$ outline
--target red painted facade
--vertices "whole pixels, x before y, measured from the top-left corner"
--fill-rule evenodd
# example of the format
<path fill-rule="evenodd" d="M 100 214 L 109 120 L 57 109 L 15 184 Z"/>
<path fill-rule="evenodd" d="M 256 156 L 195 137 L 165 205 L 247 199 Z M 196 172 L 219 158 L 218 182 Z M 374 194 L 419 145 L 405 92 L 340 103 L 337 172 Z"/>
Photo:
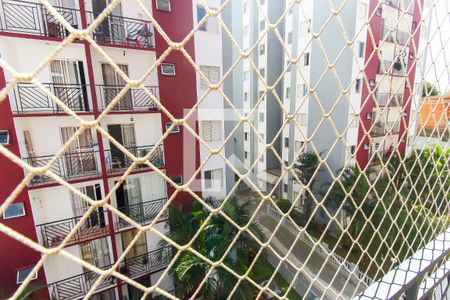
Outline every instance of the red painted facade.
<path fill-rule="evenodd" d="M 373 41 L 370 34 L 367 34 L 366 41 L 364 77 L 369 81 L 376 80 L 379 61 L 378 56 L 374 53 L 379 46 L 382 39 L 382 17 L 377 14 L 375 10 L 382 10 L 382 5 L 376 0 L 371 0 L 369 7 L 369 16 L 372 16 L 369 25 L 373 35 Z M 365 168 L 369 164 L 370 148 L 371 148 L 369 135 L 373 120 L 367 118 L 368 114 L 372 114 L 375 100 L 374 96 L 370 96 L 368 88 L 370 82 L 364 82 L 362 89 L 361 103 L 360 122 L 358 137 L 358 149 L 356 155 L 357 161 L 361 168 Z M 401 154 L 406 152 L 407 129 L 409 125 L 409 119 L 411 106 L 410 89 L 405 86 L 403 93 L 403 97 L 402 106 L 407 116 L 401 116 L 400 121 L 400 130 L 398 135 L 401 142 L 398 148 Z M 414 81 L 416 65 L 416 61 L 409 58 L 409 54 L 407 54 L 407 79 L 410 83 L 411 89 L 414 85 Z M 416 50 L 418 47 L 420 35 L 420 28 L 417 30 L 411 28 L 410 32 L 412 36 L 408 45 L 410 53 Z M 413 11 L 413 23 L 420 24 L 420 11 L 418 3 L 415 3 Z M 420 6 L 423 7 L 423 0 L 421 0 Z M 365 149 L 365 145 L 369 145 L 369 149 Z M 376 45 L 372 42 L 376 40 Z M 400 9 L 399 14 L 403 13 Z"/>
<path fill-rule="evenodd" d="M 176 76 L 163 76 L 158 67 L 158 77 L 161 103 L 175 118 L 183 118 L 185 110 L 194 106 L 197 98 L 196 91 L 196 71 L 180 51 L 175 50 L 164 60 L 176 65 Z M 19 242 L 0 233 L 1 244 L 0 249 L 0 269 L 0 286 L 8 296 L 18 288 L 16 281 L 16 270 L 22 268 L 35 265 L 40 258 L 40 254 Z M 171 12 L 158 11 L 153 0 L 153 5 L 153 14 L 158 23 L 173 41 L 180 42 L 189 32 L 193 26 L 192 5 L 191 1 L 172 1 Z M 185 146 L 182 127 L 181 133 L 171 134 L 164 142 L 165 169 L 168 176 L 182 176 L 187 181 L 190 174 L 185 172 L 183 165 Z M 24 177 L 23 169 L 17 166 L 7 158 L 0 154 L 0 165 L 9 172 L 0 172 L 0 181 L 3 185 L 0 189 L 0 204 L 5 200 Z M 32 239 L 37 242 L 36 231 L 28 195 L 28 187 L 18 197 L 17 202 L 25 202 L 26 216 L 15 219 L 7 220 L 0 219 L 2 223 Z M 0 104 L 0 129 L 8 129 L 11 134 L 11 145 L 7 147 L 13 153 L 20 157 L 19 147 L 14 126 L 14 117 L 31 117 L 31 115 L 13 115 L 8 98 Z M 85 41 L 75 41 L 83 44 L 84 48 L 93 107 L 91 113 L 82 113 L 79 115 L 90 114 L 97 118 L 100 113 L 97 100 L 91 54 L 91 46 Z M 101 134 L 97 133 L 98 148 L 100 155 L 102 176 L 77 180 L 79 182 L 102 179 L 105 194 L 109 193 L 108 175 L 105 162 L 104 147 Z M 112 212 L 108 212 L 109 229 L 107 235 L 111 241 L 114 261 L 118 258 L 115 235 L 120 233 L 114 227 Z M 50 42 L 60 42 L 61 39 L 24 34 L 1 32 L 2 36 L 40 40 Z M 167 44 L 159 34 L 155 32 L 155 49 L 139 49 L 139 51 L 155 51 L 159 58 L 167 48 Z M 179 193 L 175 199 L 176 204 L 186 203 L 186 207 L 190 206 L 192 197 L 187 193 Z M 198 146 L 189 150 L 192 155 L 188 158 L 193 161 L 196 169 L 199 164 L 200 157 Z M 86 28 L 87 24 L 84 5 L 84 1 L 80 0 L 79 4 L 82 28 Z M 195 58 L 193 37 L 184 47 L 191 57 Z M 48 290 L 44 288 L 33 295 L 37 298 L 49 298 Z M 43 285 L 47 285 L 43 268 L 39 273 L 38 282 Z M 166 123 L 170 121 L 168 117 L 161 112 L 163 132 Z M 122 282 L 118 280 L 117 287 L 119 299 L 123 299 L 121 286 Z M 36 187 L 30 187 L 30 189 L 57 186 L 57 183 L 50 183 Z M 5 86 L 5 79 L 1 68 L 0 87 Z M 175 191 L 169 184 L 167 184 L 168 198 Z M 194 120 L 192 126 L 197 130 L 196 114 L 190 120 Z M 32 117 L 49 116 L 49 114 L 33 114 Z M 123 46 L 123 48 L 136 49 L 129 46 Z M 54 117 L 65 116 L 65 114 L 54 115 Z M 144 113 L 155 114 L 153 110 Z M 114 45 L 106 45 L 110 47 L 122 47 Z M 132 173 L 140 173 L 146 171 L 136 171 Z"/>

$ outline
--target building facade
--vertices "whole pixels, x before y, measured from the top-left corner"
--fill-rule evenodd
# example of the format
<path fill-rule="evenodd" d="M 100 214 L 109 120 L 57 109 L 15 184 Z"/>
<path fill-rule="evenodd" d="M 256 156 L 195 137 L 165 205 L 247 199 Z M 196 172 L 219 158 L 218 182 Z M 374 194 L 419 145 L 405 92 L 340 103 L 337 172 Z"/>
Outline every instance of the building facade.
<path fill-rule="evenodd" d="M 145 225 L 155 221 L 155 228 L 163 234 L 169 230 L 166 212 L 154 220 L 175 190 L 159 173 L 163 173 L 178 185 L 192 176 L 200 164 L 200 151 L 185 144 L 183 126 L 173 126 L 169 117 L 160 108 L 159 102 L 177 119 L 183 118 L 186 111 L 194 106 L 197 100 L 197 73 L 180 51 L 171 51 L 167 56 L 168 43 L 156 30 L 144 11 L 133 1 L 124 1 L 113 10 L 92 33 L 92 37 L 101 48 L 102 53 L 85 40 L 75 40 L 51 58 L 35 77 L 51 94 L 45 93 L 33 82 L 16 82 L 8 96 L 1 104 L 0 129 L 3 146 L 33 167 L 43 167 L 51 162 L 53 172 L 76 188 L 71 191 L 45 174 L 29 177 L 23 190 L 1 218 L 2 223 L 47 248 L 62 247 L 71 255 L 102 269 L 108 268 L 124 255 L 117 271 L 147 286 L 154 284 L 160 277 L 168 262 L 157 259 L 162 250 L 156 232 L 148 231 L 140 235 L 132 224 L 103 208 L 93 208 L 86 200 L 85 195 L 94 201 L 109 197 L 111 205 L 138 224 Z M 18 72 L 32 72 L 70 34 L 40 2 L 8 0 L 1 4 L 0 46 L 2 58 Z M 82 299 L 99 277 L 94 272 L 59 253 L 47 257 L 32 283 L 47 286 L 35 293 L 37 297 L 57 299 Z M 1 287 L 7 295 L 15 291 L 41 258 L 40 253 L 4 234 L 0 234 L 2 262 Z M 143 0 L 145 7 L 172 41 L 179 42 L 193 29 L 197 4 L 187 1 Z M 51 1 L 57 11 L 76 29 L 87 28 L 106 6 L 108 1 Z M 114 277 L 106 277 L 98 287 L 92 299 L 140 299 L 142 292 Z M 0 195 L 2 203 L 24 179 L 28 172 L 1 155 L 0 162 L 5 171 L 0 173 L 2 185 Z M 52 93 L 85 122 L 101 118 L 100 125 L 108 136 L 93 128 L 81 131 L 79 122 L 51 100 Z M 120 179 L 133 162 L 122 150 L 121 146 L 137 157 L 148 155 L 153 168 L 143 164 L 137 164 L 124 180 Z M 135 80 L 145 75 L 144 88 L 134 87 L 122 92 L 126 84 L 123 74 Z M 176 204 L 190 204 L 193 197 L 186 192 L 180 192 L 171 200 Z M 13 79 L 13 74 L 2 68 L 0 76 L 2 88 Z M 183 48 L 191 57 L 196 58 L 195 49 L 197 45 L 192 38 Z M 169 292 L 174 289 L 170 278 L 164 278 L 159 286 Z M 114 99 L 121 96 L 119 101 L 106 115 L 105 110 Z M 166 55 L 164 60 L 157 68 L 151 68 L 161 55 Z M 193 167 L 186 171 L 186 158 Z M 71 143 L 63 153 L 58 153 L 67 143 Z M 106 55 L 113 61 L 117 68 L 107 62 Z M 136 236 L 133 247 L 124 252 Z M 91 212 L 88 217 L 79 222 L 87 212 Z M 194 121 L 193 130 L 199 129 Z"/>

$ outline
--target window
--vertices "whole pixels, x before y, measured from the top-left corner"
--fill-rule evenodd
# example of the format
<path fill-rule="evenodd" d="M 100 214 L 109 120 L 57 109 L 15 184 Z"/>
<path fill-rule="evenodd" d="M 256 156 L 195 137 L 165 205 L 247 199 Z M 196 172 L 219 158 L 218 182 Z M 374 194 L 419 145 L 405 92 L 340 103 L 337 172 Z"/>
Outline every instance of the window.
<path fill-rule="evenodd" d="M 410 59 L 414 59 L 414 53 L 413 52 L 409 52 L 409 57 Z"/>
<path fill-rule="evenodd" d="M 170 134 L 179 133 L 181 131 L 179 126 L 178 124 L 173 127 L 171 132 L 170 133 Z M 172 122 L 167 122 L 165 125 L 166 131 L 170 129 L 169 128 L 172 126 Z"/>
<path fill-rule="evenodd" d="M 358 56 L 361 58 L 365 57 L 364 56 L 364 51 L 365 43 L 363 42 L 358 42 Z"/>
<path fill-rule="evenodd" d="M 249 80 L 249 71 L 245 71 L 243 75 L 245 81 Z"/>
<path fill-rule="evenodd" d="M 259 120 L 260 122 L 264 122 L 264 113 L 259 113 Z"/>
<path fill-rule="evenodd" d="M 159 10 L 169 12 L 171 12 L 171 4 L 170 0 L 156 0 L 156 9 Z"/>
<path fill-rule="evenodd" d="M 259 53 L 260 55 L 264 55 L 265 53 L 265 44 L 261 44 L 259 47 Z"/>
<path fill-rule="evenodd" d="M 366 115 L 366 119 L 369 120 L 373 119 L 372 118 L 372 113 L 370 112 L 369 111 Z"/>
<path fill-rule="evenodd" d="M 10 145 L 10 135 L 8 130 L 0 130 L 0 144 L 3 145 Z"/>
<path fill-rule="evenodd" d="M 289 32 L 287 36 L 287 43 L 290 44 L 292 43 L 292 32 Z"/>
<path fill-rule="evenodd" d="M 183 183 L 183 179 L 181 175 L 174 175 L 176 176 L 172 176 L 170 177 L 173 182 L 178 185 L 184 184 Z"/>
<path fill-rule="evenodd" d="M 304 66 L 308 66 L 309 64 L 309 53 L 305 53 L 304 60 Z"/>
<path fill-rule="evenodd" d="M 266 76 L 265 75 L 265 68 L 262 68 L 259 70 L 262 77 Z"/>
<path fill-rule="evenodd" d="M 205 142 L 209 142 L 220 141 L 221 139 L 221 134 L 222 122 L 219 120 L 207 120 L 205 121 L 201 121 L 202 129 L 202 137 Z"/>
<path fill-rule="evenodd" d="M 356 79 L 355 84 L 355 92 L 360 93 L 361 89 L 361 79 Z"/>
<path fill-rule="evenodd" d="M 265 20 L 261 20 L 260 23 L 260 31 L 263 31 L 265 28 Z"/>
<path fill-rule="evenodd" d="M 21 269 L 17 271 L 16 283 L 18 284 L 22 283 L 31 272 L 33 268 L 34 267 L 29 267 L 27 268 Z M 32 280 L 38 279 L 37 278 L 37 273 L 34 273 L 31 279 Z"/>
<path fill-rule="evenodd" d="M 308 89 L 306 84 L 298 84 L 297 87 L 297 94 L 298 96 L 296 97 L 302 96 L 306 96 L 308 93 Z"/>
<path fill-rule="evenodd" d="M 217 33 L 218 31 L 218 22 L 216 18 L 214 17 L 208 17 L 207 19 L 199 28 L 200 31 L 204 31 L 212 33 Z M 200 23 L 200 22 L 206 15 L 206 11 L 203 6 L 199 5 L 198 7 L 197 5 L 197 22 Z"/>
<path fill-rule="evenodd" d="M 244 95 L 244 102 L 247 102 L 248 100 L 248 92 L 245 92 Z"/>
<path fill-rule="evenodd" d="M 353 113 L 352 112 L 350 119 L 350 127 L 353 128 L 358 127 L 359 121 L 359 116 L 358 116 Z"/>
<path fill-rule="evenodd" d="M 378 8 L 376 12 L 377 17 L 378 16 L 382 16 L 382 9 L 380 8 Z"/>
<path fill-rule="evenodd" d="M 200 69 L 203 74 L 207 77 L 208 81 L 212 84 L 217 84 L 220 80 L 220 67 L 210 66 L 200 66 Z M 204 80 L 200 78 L 200 88 L 203 90 L 207 90 L 209 86 L 208 87 L 208 83 Z"/>
<path fill-rule="evenodd" d="M 304 143 L 303 141 L 296 141 L 295 144 L 295 150 L 297 153 L 301 151 L 303 147 Z"/>
<path fill-rule="evenodd" d="M 284 145 L 285 147 L 289 147 L 289 138 L 285 138 L 284 141 Z"/>
<path fill-rule="evenodd" d="M 205 186 L 206 189 L 217 189 L 222 187 L 223 185 L 223 174 L 222 169 L 215 169 L 213 170 L 209 170 L 204 172 L 204 176 Z"/>
<path fill-rule="evenodd" d="M 350 152 L 352 155 L 355 154 L 356 150 L 356 146 L 354 145 L 350 147 Z"/>
<path fill-rule="evenodd" d="M 283 184 L 283 189 L 285 193 L 288 193 L 288 184 Z"/>
<path fill-rule="evenodd" d="M 248 159 L 248 152 L 246 151 L 244 151 L 244 158 L 247 159 Z"/>
<path fill-rule="evenodd" d="M 413 21 L 412 26 L 412 27 L 414 31 L 417 27 L 417 22 L 415 21 Z"/>
<path fill-rule="evenodd" d="M 244 140 L 247 141 L 248 139 L 248 133 L 244 133 Z"/>
<path fill-rule="evenodd" d="M 285 97 L 287 98 L 285 99 L 290 99 L 290 87 L 288 87 L 287 86 L 286 90 L 285 94 L 286 93 Z"/>
<path fill-rule="evenodd" d="M 161 74 L 164 75 L 168 75 L 172 76 L 176 75 L 175 66 L 174 64 L 170 63 L 162 63 L 161 66 Z"/>
<path fill-rule="evenodd" d="M 371 87 L 375 87 L 376 85 L 376 81 L 373 79 L 372 78 L 369 82 L 369 84 Z"/>
<path fill-rule="evenodd" d="M 10 205 L 9 206 L 4 212 L 3 215 L 3 219 L 9 219 L 24 216 L 25 214 L 25 212 L 24 203 L 14 203 Z"/>
<path fill-rule="evenodd" d="M 264 91 L 259 91 L 258 95 L 258 99 L 260 99 L 264 97 Z"/>
<path fill-rule="evenodd" d="M 307 117 L 306 113 L 301 113 L 297 114 L 297 121 L 300 126 L 306 126 L 307 124 Z"/>
<path fill-rule="evenodd" d="M 247 12 L 247 8 L 248 4 L 246 0 L 243 4 L 243 13 L 246 13 Z"/>

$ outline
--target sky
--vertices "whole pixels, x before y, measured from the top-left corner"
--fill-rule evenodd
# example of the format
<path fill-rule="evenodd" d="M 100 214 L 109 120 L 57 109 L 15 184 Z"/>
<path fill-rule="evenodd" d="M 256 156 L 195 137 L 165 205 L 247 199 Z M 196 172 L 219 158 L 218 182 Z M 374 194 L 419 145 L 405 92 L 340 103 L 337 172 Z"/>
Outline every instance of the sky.
<path fill-rule="evenodd" d="M 425 63 L 425 80 L 433 83 L 437 82 L 438 88 L 441 92 L 445 91 L 450 92 L 450 12 L 450 0 L 427 0 L 435 4 L 431 11 L 431 22 L 429 39 L 430 45 L 426 48 L 427 56 Z M 428 15 L 428 11 L 424 11 L 424 15 Z M 429 17 L 424 22 L 429 23 Z"/>

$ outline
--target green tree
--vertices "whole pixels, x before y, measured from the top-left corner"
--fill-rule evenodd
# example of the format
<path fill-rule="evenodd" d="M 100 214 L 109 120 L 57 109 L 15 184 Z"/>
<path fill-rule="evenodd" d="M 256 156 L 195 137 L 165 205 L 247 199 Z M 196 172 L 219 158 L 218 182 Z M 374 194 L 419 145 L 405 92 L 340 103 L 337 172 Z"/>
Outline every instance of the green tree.
<path fill-rule="evenodd" d="M 423 85 L 422 97 L 434 96 L 438 96 L 440 93 L 438 89 L 434 85 L 429 82 L 425 81 Z"/>
<path fill-rule="evenodd" d="M 309 185 L 309 190 L 307 190 L 305 195 L 304 202 L 302 209 L 306 219 L 309 219 L 312 213 L 314 207 L 313 194 L 309 191 L 314 188 L 317 178 L 317 171 L 320 167 L 320 157 L 323 152 L 317 154 L 312 151 L 307 151 L 299 156 L 294 166 L 294 170 L 299 179 L 303 185 Z"/>
<path fill-rule="evenodd" d="M 191 247 L 213 262 L 217 262 L 225 256 L 224 261 L 225 265 L 239 274 L 243 274 L 247 271 L 251 261 L 250 257 L 259 249 L 259 244 L 247 231 L 239 234 L 239 230 L 221 215 L 215 215 L 207 222 L 209 211 L 203 208 L 199 203 L 195 202 L 190 212 L 182 212 L 181 208 L 171 206 L 170 211 L 170 218 L 171 230 L 168 237 L 180 245 L 186 245 L 192 240 L 203 223 L 208 222 L 193 241 Z M 178 297 L 186 297 L 192 295 L 200 285 L 203 280 L 207 277 L 198 296 L 202 299 L 226 299 L 237 283 L 237 278 L 223 267 L 217 267 L 208 275 L 212 265 L 187 249 L 179 257 L 169 272 L 173 278 L 177 288 Z M 249 229 L 259 240 L 264 241 L 264 236 L 260 224 L 255 221 L 249 223 L 251 217 L 249 203 L 240 204 L 234 195 L 225 204 L 222 210 L 230 219 L 240 226 L 245 226 L 249 224 Z M 251 299 L 254 288 L 248 281 L 242 281 L 235 292 L 234 299 Z M 163 251 L 161 259 L 172 259 L 172 251 Z M 165 249 L 170 249 L 167 242 L 162 240 L 159 246 Z M 238 238 L 230 251 L 225 255 L 234 238 Z"/>

